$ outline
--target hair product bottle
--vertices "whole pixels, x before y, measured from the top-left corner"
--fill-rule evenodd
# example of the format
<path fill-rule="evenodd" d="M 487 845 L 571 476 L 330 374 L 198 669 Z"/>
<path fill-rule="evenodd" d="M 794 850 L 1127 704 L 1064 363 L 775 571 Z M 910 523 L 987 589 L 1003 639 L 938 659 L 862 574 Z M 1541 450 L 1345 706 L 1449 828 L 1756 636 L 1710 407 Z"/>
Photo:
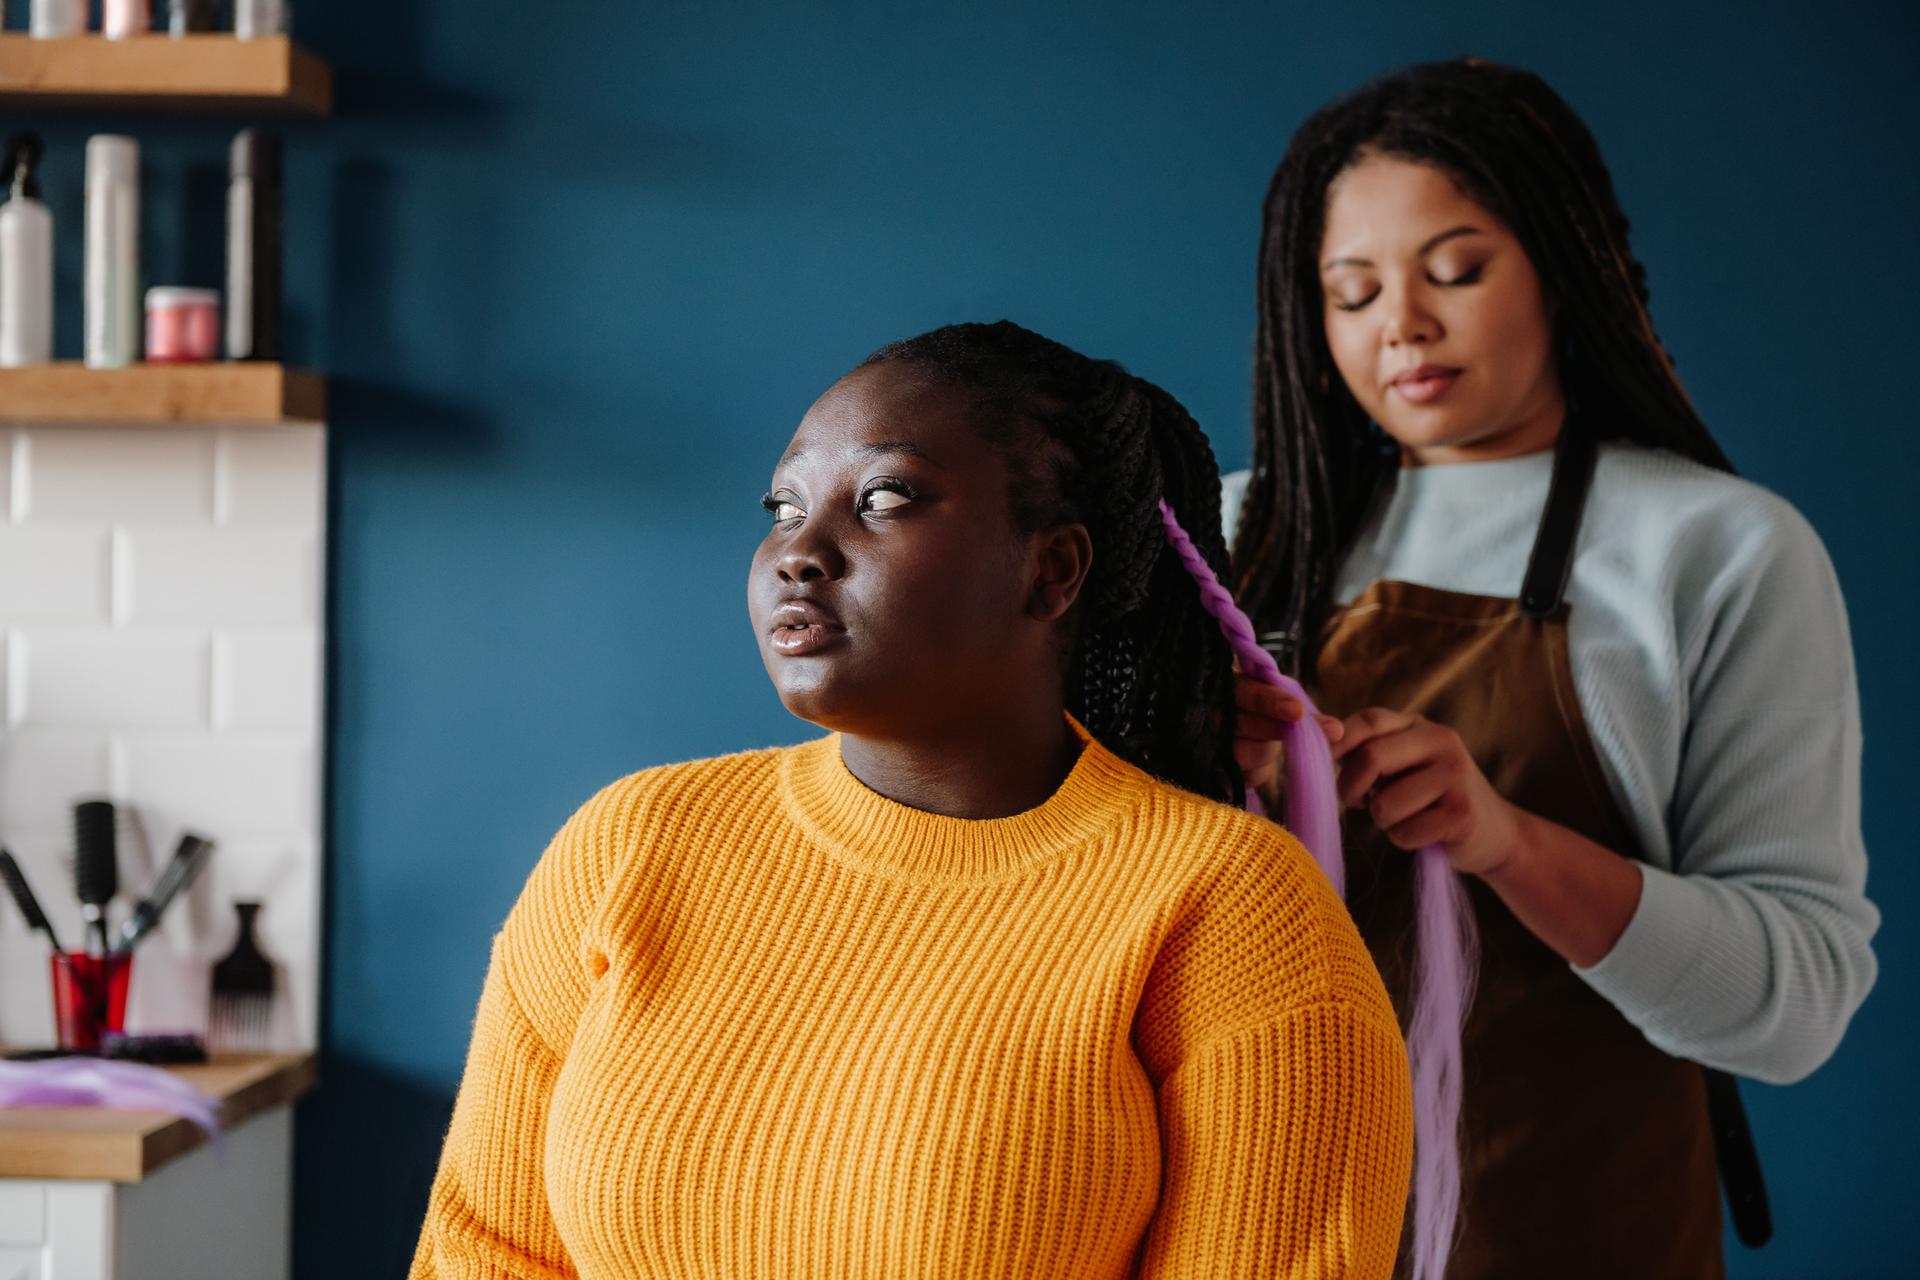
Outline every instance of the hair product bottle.
<path fill-rule="evenodd" d="M 240 39 L 262 38 L 283 34 L 289 30 L 287 0 L 234 0 L 234 27 L 236 37 Z"/>
<path fill-rule="evenodd" d="M 53 309 L 52 269 L 53 259 L 53 226 L 51 214 L 39 198 L 38 166 L 45 149 L 39 136 L 24 131 L 8 139 L 1 178 L 10 189 L 10 196 L 0 207 L 0 367 L 13 368 L 50 362 L 52 355 Z"/>
<path fill-rule="evenodd" d="M 83 34 L 87 29 L 88 11 L 87 0 L 32 0 L 29 25 L 30 35 L 35 38 L 62 38 Z"/>
<path fill-rule="evenodd" d="M 211 32 L 217 29 L 217 0 L 169 0 L 168 17 L 168 31 L 170 36 L 178 38 L 191 33 Z"/>
<path fill-rule="evenodd" d="M 139 145 L 133 138 L 117 135 L 96 135 L 88 140 L 86 151 L 85 356 L 88 367 L 113 369 L 136 361 L 139 326 Z"/>
<path fill-rule="evenodd" d="M 152 18 L 149 0 L 103 0 L 102 27 L 104 33 L 108 38 L 117 39 L 146 34 L 152 30 Z"/>
<path fill-rule="evenodd" d="M 231 147 L 228 205 L 227 303 L 226 346 L 228 359 L 273 361 L 282 355 L 282 148 L 277 133 L 247 128 L 235 137 Z"/>

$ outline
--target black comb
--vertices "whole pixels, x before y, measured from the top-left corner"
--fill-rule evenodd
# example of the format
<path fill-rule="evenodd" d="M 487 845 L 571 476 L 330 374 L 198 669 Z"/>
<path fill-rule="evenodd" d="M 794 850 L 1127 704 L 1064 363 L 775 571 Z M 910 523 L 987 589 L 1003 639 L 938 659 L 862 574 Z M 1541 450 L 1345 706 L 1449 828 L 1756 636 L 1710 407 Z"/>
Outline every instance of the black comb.
<path fill-rule="evenodd" d="M 224 1052 L 264 1052 L 272 1047 L 272 1005 L 277 981 L 273 963 L 258 947 L 255 930 L 261 903 L 254 901 L 235 901 L 239 926 L 238 935 L 232 950 L 212 969 L 209 1035 L 210 1048 Z"/>
<path fill-rule="evenodd" d="M 62 949 L 56 933 L 11 853 L 0 847 L 0 877 L 31 930 L 44 932 L 57 953 Z"/>

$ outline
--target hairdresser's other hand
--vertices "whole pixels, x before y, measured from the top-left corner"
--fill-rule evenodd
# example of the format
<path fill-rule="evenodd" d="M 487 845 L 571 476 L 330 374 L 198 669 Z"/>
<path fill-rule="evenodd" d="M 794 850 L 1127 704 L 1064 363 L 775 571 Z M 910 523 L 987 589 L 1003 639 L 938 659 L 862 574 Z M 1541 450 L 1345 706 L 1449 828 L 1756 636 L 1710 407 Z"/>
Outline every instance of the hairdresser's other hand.
<path fill-rule="evenodd" d="M 1341 804 L 1349 808 L 1364 805 L 1394 846 L 1411 851 L 1438 844 L 1454 871 L 1486 877 L 1504 866 L 1519 847 L 1520 811 L 1495 791 L 1455 730 L 1416 715 L 1378 707 L 1361 711 L 1344 720 L 1344 733 L 1333 746 Z"/>
<path fill-rule="evenodd" d="M 1305 715 L 1305 706 L 1300 700 L 1279 689 L 1236 670 L 1235 682 L 1237 713 L 1236 722 L 1235 759 L 1249 788 L 1263 787 L 1276 776 L 1282 759 L 1282 740 L 1287 727 Z M 1341 720 L 1327 715 L 1316 716 L 1331 743 L 1337 743 L 1342 730 Z"/>

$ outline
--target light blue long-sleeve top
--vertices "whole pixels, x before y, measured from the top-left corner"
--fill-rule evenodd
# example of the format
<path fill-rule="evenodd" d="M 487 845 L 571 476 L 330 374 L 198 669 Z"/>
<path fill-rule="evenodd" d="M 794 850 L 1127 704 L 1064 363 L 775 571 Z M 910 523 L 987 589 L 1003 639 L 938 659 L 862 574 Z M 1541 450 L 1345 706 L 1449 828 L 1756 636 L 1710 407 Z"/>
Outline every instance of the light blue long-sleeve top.
<path fill-rule="evenodd" d="M 1865 895 L 1867 861 L 1861 829 L 1860 714 L 1849 629 L 1836 575 L 1816 532 L 1789 503 L 1759 486 L 1666 452 L 1612 442 L 1602 447 L 1569 582 L 1569 649 L 1577 695 L 1614 797 L 1640 842 L 1642 894 L 1628 928 L 1606 957 L 1578 973 L 1664 1051 L 1773 1083 L 1800 1080 L 1830 1056 L 1877 975 L 1872 943 L 1880 915 Z M 1335 598 L 1349 602 L 1379 578 L 1481 595 L 1517 596 L 1551 476 L 1551 451 L 1498 461 L 1405 468 L 1341 568 Z M 1231 537 L 1249 476 L 1241 471 L 1226 478 L 1225 515 Z"/>

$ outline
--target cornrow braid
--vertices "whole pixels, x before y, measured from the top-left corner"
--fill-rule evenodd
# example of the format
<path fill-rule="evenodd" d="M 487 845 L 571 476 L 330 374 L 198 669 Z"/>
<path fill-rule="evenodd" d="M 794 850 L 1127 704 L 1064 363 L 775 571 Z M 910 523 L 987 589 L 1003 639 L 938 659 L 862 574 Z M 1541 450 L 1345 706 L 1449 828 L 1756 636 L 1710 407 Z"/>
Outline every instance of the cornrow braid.
<path fill-rule="evenodd" d="M 1665 448 L 1721 470 L 1734 469 L 1689 402 L 1651 322 L 1646 271 L 1629 249 L 1629 224 L 1593 136 L 1572 110 L 1541 78 L 1522 70 L 1465 59 L 1410 68 L 1369 84 L 1315 112 L 1296 132 L 1266 193 L 1258 265 L 1253 400 L 1253 474 L 1234 540 L 1236 596 L 1264 635 L 1278 639 L 1285 666 L 1295 674 L 1312 670 L 1319 628 L 1330 607 L 1336 571 L 1397 466 L 1397 449 L 1345 388 L 1326 344 L 1317 264 L 1329 189 L 1341 173 L 1369 155 L 1383 155 L 1435 165 L 1514 231 L 1555 305 L 1555 356 L 1569 412 L 1566 430 Z"/>
<path fill-rule="evenodd" d="M 1201 606 L 1197 587 L 1167 545 L 1158 505 L 1163 498 L 1176 509 L 1217 573 L 1229 563 L 1220 529 L 1219 471 L 1210 444 L 1194 419 L 1171 395 L 1109 361 L 1092 359 L 1010 322 L 950 325 L 879 349 L 861 365 L 902 362 L 971 396 L 983 434 L 1006 452 L 1015 472 L 1009 500 L 1022 533 L 1076 521 L 1086 524 L 1095 554 L 1076 612 L 1074 643 L 1066 659 L 1067 707 L 1103 745 L 1154 775 L 1201 794 L 1241 803 L 1244 785 L 1233 759 L 1232 654 L 1217 625 Z"/>

